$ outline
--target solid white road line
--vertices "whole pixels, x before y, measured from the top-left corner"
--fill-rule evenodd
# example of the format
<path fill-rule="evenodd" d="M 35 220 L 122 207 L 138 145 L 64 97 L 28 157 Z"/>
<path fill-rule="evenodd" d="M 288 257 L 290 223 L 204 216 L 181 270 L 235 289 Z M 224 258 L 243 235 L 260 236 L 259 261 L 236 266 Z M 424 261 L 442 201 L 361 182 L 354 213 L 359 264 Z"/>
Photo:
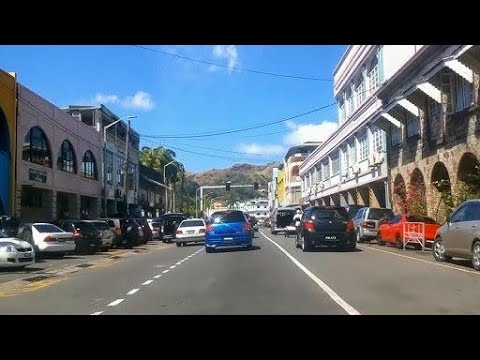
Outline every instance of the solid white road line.
<path fill-rule="evenodd" d="M 135 288 L 137 289 L 133 289 L 126 294 L 128 295 L 132 295 L 139 291 L 141 289 Z"/>
<path fill-rule="evenodd" d="M 90 315 L 99 315 L 103 313 L 103 311 L 97 311 L 99 312 L 95 312 Z"/>
<path fill-rule="evenodd" d="M 171 270 L 167 269 L 162 272 L 164 274 L 170 271 Z"/>
<path fill-rule="evenodd" d="M 114 301 L 107 305 L 110 307 L 116 306 L 117 305 L 123 302 L 125 300 L 123 299 L 118 299 Z"/>
<path fill-rule="evenodd" d="M 148 280 L 143 283 L 141 284 L 143 285 L 147 285 L 151 284 L 154 280 Z"/>
<path fill-rule="evenodd" d="M 320 279 L 310 271 L 287 251 L 273 240 L 261 232 L 260 232 L 264 237 L 278 248 L 296 265 L 308 276 L 324 291 L 329 295 L 332 300 L 333 300 L 341 307 L 350 315 L 360 315 L 360 313 L 345 301 L 327 285 Z"/>
<path fill-rule="evenodd" d="M 154 279 L 157 279 L 161 277 L 162 275 L 161 274 L 159 275 L 154 276 Z"/>

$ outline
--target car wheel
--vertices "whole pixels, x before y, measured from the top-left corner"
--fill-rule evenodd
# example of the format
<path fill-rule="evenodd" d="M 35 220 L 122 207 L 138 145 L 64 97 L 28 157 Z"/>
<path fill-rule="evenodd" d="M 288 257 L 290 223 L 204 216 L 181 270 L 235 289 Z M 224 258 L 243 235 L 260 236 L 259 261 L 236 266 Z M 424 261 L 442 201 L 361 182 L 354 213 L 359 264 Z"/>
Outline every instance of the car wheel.
<path fill-rule="evenodd" d="M 205 246 L 205 249 L 206 253 L 212 253 L 214 250 L 215 249 Z"/>
<path fill-rule="evenodd" d="M 403 242 L 397 234 L 397 236 L 395 244 L 398 250 L 399 249 L 403 249 L 404 247 Z"/>
<path fill-rule="evenodd" d="M 176 246 L 179 247 L 183 246 L 182 245 L 182 243 L 180 242 L 176 242 Z"/>
<path fill-rule="evenodd" d="M 302 245 L 301 247 L 303 251 L 303 252 L 307 252 L 311 251 L 311 247 L 309 243 L 304 239 L 303 240 Z"/>
<path fill-rule="evenodd" d="M 480 271 L 480 241 L 475 241 L 472 248 L 472 265 L 475 270 Z"/>
<path fill-rule="evenodd" d="M 380 233 L 378 233 L 377 238 L 377 244 L 380 246 L 384 246 L 385 244 L 385 240 L 384 242 Z"/>
<path fill-rule="evenodd" d="M 445 249 L 441 238 L 439 236 L 434 242 L 432 246 L 432 253 L 436 261 L 444 262 L 450 262 L 452 259 L 452 257 L 445 255 Z"/>

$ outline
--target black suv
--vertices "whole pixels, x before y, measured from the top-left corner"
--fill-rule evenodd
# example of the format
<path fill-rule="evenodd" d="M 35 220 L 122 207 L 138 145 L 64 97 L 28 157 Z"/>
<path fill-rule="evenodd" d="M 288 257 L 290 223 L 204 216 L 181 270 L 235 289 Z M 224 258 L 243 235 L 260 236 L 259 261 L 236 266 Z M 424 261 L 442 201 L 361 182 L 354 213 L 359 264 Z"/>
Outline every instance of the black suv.
<path fill-rule="evenodd" d="M 153 240 L 153 233 L 146 218 L 136 218 L 132 220 L 134 220 L 142 230 L 143 234 L 143 243 L 146 243 Z"/>
<path fill-rule="evenodd" d="M 176 231 L 181 222 L 187 218 L 186 216 L 180 213 L 169 213 L 171 214 L 166 214 L 161 217 L 162 223 L 162 232 L 163 236 L 162 238 L 163 242 L 173 242 L 176 235 Z"/>
<path fill-rule="evenodd" d="M 313 206 L 304 210 L 301 225 L 301 237 L 294 242 L 297 248 L 301 247 L 304 252 L 310 251 L 315 248 L 330 247 L 342 248 L 347 251 L 355 251 L 356 247 L 356 241 L 353 222 L 349 219 L 347 211 L 344 207 L 338 206 Z"/>
<path fill-rule="evenodd" d="M 59 220 L 51 223 L 59 227 L 64 231 L 72 233 L 75 241 L 76 247 L 75 252 L 78 254 L 85 254 L 83 253 L 93 254 L 101 249 L 102 244 L 102 240 L 101 235 L 98 229 L 91 223 L 81 220 Z"/>

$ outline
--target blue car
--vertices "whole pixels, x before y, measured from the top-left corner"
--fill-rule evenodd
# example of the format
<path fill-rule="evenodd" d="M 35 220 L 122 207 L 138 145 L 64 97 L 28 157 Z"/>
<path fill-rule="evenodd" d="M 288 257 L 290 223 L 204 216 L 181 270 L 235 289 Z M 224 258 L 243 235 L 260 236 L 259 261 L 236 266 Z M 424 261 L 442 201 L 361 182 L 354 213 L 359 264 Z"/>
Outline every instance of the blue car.
<path fill-rule="evenodd" d="M 207 253 L 213 252 L 215 249 L 222 248 L 232 248 L 239 247 L 252 248 L 252 232 L 251 225 L 243 212 L 234 210 L 230 211 L 221 211 L 213 213 L 206 229 L 205 248 Z"/>

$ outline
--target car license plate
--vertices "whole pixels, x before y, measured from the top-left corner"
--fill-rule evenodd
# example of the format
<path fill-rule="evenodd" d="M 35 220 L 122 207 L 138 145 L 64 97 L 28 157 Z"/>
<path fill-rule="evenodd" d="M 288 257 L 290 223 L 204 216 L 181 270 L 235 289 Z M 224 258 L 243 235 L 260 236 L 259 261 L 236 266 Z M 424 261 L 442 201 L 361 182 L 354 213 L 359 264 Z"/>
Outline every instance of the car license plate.
<path fill-rule="evenodd" d="M 193 230 L 189 230 L 191 231 L 187 231 L 187 234 L 194 234 L 195 231 Z"/>
<path fill-rule="evenodd" d="M 233 240 L 233 237 L 225 237 L 224 240 Z"/>
<path fill-rule="evenodd" d="M 31 258 L 32 256 L 32 254 L 30 253 L 25 253 L 24 256 L 26 258 Z"/>
<path fill-rule="evenodd" d="M 57 242 L 64 242 L 67 240 L 64 238 L 57 238 Z"/>
<path fill-rule="evenodd" d="M 336 240 L 337 238 L 336 236 L 332 235 L 330 236 L 325 236 L 325 240 Z"/>

